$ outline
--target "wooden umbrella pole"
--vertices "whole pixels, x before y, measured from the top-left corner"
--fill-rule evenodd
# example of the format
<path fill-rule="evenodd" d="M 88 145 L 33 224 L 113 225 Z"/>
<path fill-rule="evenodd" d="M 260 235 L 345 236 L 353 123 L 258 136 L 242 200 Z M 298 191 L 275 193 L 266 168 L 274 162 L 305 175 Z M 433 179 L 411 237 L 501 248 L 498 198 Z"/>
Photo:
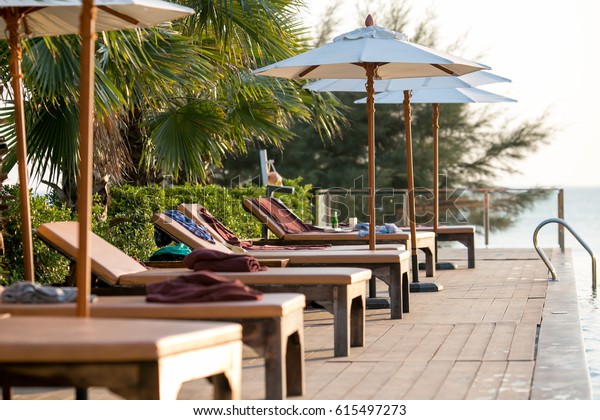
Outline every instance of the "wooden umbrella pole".
<path fill-rule="evenodd" d="M 19 11 L 12 13 L 6 13 L 4 17 L 9 35 L 10 55 L 10 60 L 9 64 L 12 81 L 12 86 L 14 98 L 14 111 L 19 180 L 20 207 L 22 222 L 22 227 L 21 231 L 23 246 L 24 272 L 24 280 L 34 282 L 34 272 L 33 249 L 31 216 L 29 190 L 27 163 L 27 151 L 25 121 L 21 62 L 22 60 L 22 47 L 18 29 L 21 18 Z"/>
<path fill-rule="evenodd" d="M 439 124 L 440 104 L 436 103 L 432 105 L 433 111 L 433 123 L 432 121 L 433 129 L 433 211 L 434 215 L 433 222 L 433 228 L 437 239 L 438 234 L 439 220 L 439 141 Z"/>
<path fill-rule="evenodd" d="M 369 249 L 374 251 L 376 242 L 376 225 L 375 202 L 375 191 L 376 187 L 375 178 L 375 141 L 374 118 L 375 111 L 374 88 L 374 81 L 376 66 L 375 64 L 368 64 L 365 66 L 367 78 L 366 86 L 367 98 L 368 130 L 368 172 L 369 194 L 368 208 L 369 212 Z"/>
<path fill-rule="evenodd" d="M 93 112 L 94 90 L 94 47 L 97 36 L 95 29 L 96 9 L 94 5 L 94 0 L 83 0 L 80 21 L 80 28 L 82 43 L 80 61 L 81 65 L 80 84 L 80 121 L 79 125 L 80 143 L 80 157 L 78 191 L 79 251 L 76 270 L 78 290 L 77 315 L 81 317 L 89 317 L 90 313 L 89 304 L 91 284 L 90 233 L 91 227 L 92 187 L 93 147 Z"/>
<path fill-rule="evenodd" d="M 407 170 L 408 184 L 409 210 L 409 220 L 411 236 L 412 271 L 412 282 L 418 282 L 418 272 L 419 274 L 416 240 L 416 230 L 414 184 L 413 161 L 411 122 L 411 113 L 410 100 L 411 92 L 405 89 L 404 94 L 404 109 L 406 148 Z"/>

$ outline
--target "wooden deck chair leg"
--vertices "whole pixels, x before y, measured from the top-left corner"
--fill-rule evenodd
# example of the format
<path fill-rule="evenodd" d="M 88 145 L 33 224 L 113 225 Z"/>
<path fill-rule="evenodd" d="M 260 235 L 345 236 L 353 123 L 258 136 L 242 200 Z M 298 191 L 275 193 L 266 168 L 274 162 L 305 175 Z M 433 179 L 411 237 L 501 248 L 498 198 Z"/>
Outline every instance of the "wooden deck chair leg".
<path fill-rule="evenodd" d="M 333 311 L 334 321 L 334 357 L 345 357 L 349 355 L 350 347 L 351 313 L 350 312 L 351 304 L 347 287 L 336 287 L 333 293 L 337 295 L 334 299 Z"/>
<path fill-rule="evenodd" d="M 287 373 L 286 377 L 287 381 L 287 392 L 288 396 L 299 396 L 303 395 L 305 391 L 304 386 L 304 350 L 303 345 L 304 341 L 303 334 L 303 328 L 288 336 L 286 357 Z"/>
<path fill-rule="evenodd" d="M 226 374 L 225 373 L 221 373 L 210 378 L 210 381 L 214 388 L 214 400 L 229 400 L 233 399 L 232 394 L 231 384 Z"/>
<path fill-rule="evenodd" d="M 280 400 L 284 399 L 288 396 L 300 396 L 304 394 L 304 357 L 303 340 L 301 330 L 291 334 L 285 340 L 273 339 L 268 338 L 265 347 L 265 358 L 266 380 L 269 384 L 267 387 L 266 399 L 273 400 Z M 282 334 L 281 332 L 274 331 L 272 337 Z"/>
<path fill-rule="evenodd" d="M 344 287 L 336 287 L 334 291 L 335 296 L 333 313 L 334 317 L 334 357 L 344 357 L 349 355 L 350 347 L 361 347 L 364 345 L 365 331 L 365 297 L 364 290 L 360 291 L 359 289 L 364 288 L 364 285 L 355 284 Z"/>
<path fill-rule="evenodd" d="M 88 400 L 88 388 L 82 387 L 77 387 L 75 390 L 75 399 L 78 400 Z"/>
<path fill-rule="evenodd" d="M 467 249 L 468 255 L 468 268 L 475 268 L 475 251 L 474 234 L 469 236 L 468 237 L 466 241 L 465 240 Z"/>
<path fill-rule="evenodd" d="M 428 248 L 421 248 L 421 249 L 426 255 L 426 277 L 434 277 L 435 275 L 435 264 L 436 266 L 435 257 L 436 253 L 434 249 Z"/>
<path fill-rule="evenodd" d="M 376 298 L 377 296 L 376 286 L 377 278 L 374 276 L 373 275 L 369 281 L 369 298 Z"/>
<path fill-rule="evenodd" d="M 360 296 L 353 298 L 351 302 L 351 347 L 361 347 L 364 345 L 365 335 L 365 313 L 366 303 L 364 299 Z"/>
<path fill-rule="evenodd" d="M 391 319 L 402 319 L 403 313 L 407 311 L 404 307 L 404 290 L 402 282 L 402 277 L 399 265 L 395 265 L 390 268 L 390 277 L 388 285 L 389 289 L 390 301 Z"/>
<path fill-rule="evenodd" d="M 402 297 L 403 305 L 402 310 L 405 314 L 410 312 L 410 280 L 409 276 L 408 271 L 404 271 L 400 273 L 402 280 Z"/>
<path fill-rule="evenodd" d="M 288 393 L 287 387 L 288 381 L 286 367 L 286 350 L 287 340 L 282 339 L 281 323 L 274 320 L 269 323 L 269 333 L 266 338 L 264 344 L 265 368 L 265 379 L 268 386 L 266 386 L 266 399 L 273 400 L 279 400 L 284 399 Z"/>

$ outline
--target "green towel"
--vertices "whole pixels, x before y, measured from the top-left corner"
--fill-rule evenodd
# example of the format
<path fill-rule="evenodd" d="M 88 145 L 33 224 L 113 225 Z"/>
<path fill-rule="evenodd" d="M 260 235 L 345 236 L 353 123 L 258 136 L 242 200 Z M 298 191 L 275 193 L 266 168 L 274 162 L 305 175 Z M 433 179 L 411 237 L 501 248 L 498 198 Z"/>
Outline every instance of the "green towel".
<path fill-rule="evenodd" d="M 176 245 L 168 246 L 163 247 L 154 252 L 149 259 L 151 261 L 180 261 L 184 259 L 187 255 L 191 253 L 191 249 L 186 245 L 181 243 Z"/>

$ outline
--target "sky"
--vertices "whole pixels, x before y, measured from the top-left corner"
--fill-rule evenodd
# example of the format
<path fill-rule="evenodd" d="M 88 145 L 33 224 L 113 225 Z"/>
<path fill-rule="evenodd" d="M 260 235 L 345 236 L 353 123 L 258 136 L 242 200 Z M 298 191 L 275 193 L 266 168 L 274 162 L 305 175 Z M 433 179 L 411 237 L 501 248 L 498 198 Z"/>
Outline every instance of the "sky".
<path fill-rule="evenodd" d="M 600 41 L 600 2 L 589 0 L 504 0 L 500 2 L 485 0 L 405 0 L 411 9 L 410 17 L 417 22 L 426 18 L 428 9 L 433 12 L 440 36 L 440 51 L 446 39 L 448 45 L 462 38 L 465 49 L 459 56 L 486 64 L 497 74 L 511 79 L 513 83 L 481 86 L 486 89 L 518 100 L 515 104 L 495 104 L 510 121 L 532 120 L 546 115 L 546 123 L 557 129 L 549 143 L 525 160 L 516 162 L 514 166 L 522 175 L 504 176 L 497 181 L 499 185 L 511 187 L 553 187 L 600 186 L 600 141 L 597 124 L 600 120 L 600 57 L 598 45 Z M 354 0 L 340 0 L 340 26 L 335 35 L 352 30 L 362 25 L 365 16 L 358 17 Z M 308 26 L 314 26 L 332 0 L 305 0 L 308 7 L 302 13 Z M 386 4 L 392 0 L 364 1 L 360 4 L 367 8 L 377 22 L 379 4 Z M 11 173 L 9 182 L 17 179 L 16 168 Z M 486 105 L 474 104 L 468 106 L 477 107 Z"/>
<path fill-rule="evenodd" d="M 546 124 L 556 129 L 549 142 L 525 160 L 516 162 L 514 166 L 522 175 L 503 175 L 496 184 L 509 187 L 557 187 L 600 186 L 600 139 L 598 133 L 600 118 L 600 56 L 598 46 L 600 39 L 600 2 L 585 0 L 504 0 L 500 2 L 481 0 L 404 0 L 411 8 L 410 16 L 415 22 L 427 18 L 427 11 L 433 12 L 439 33 L 440 45 L 438 49 L 443 51 L 444 41 L 449 45 L 462 38 L 465 50 L 456 55 L 486 64 L 492 68 L 491 72 L 511 79 L 513 83 L 481 86 L 481 88 L 516 99 L 517 103 L 492 105 L 502 107 L 502 118 L 513 122 L 532 120 L 545 116 Z M 342 1 L 340 24 L 334 36 L 360 27 L 365 17 L 357 17 L 355 1 Z M 302 14 L 308 26 L 314 26 L 332 0 L 307 0 L 308 9 Z M 389 0 L 375 2 L 366 0 L 361 3 L 363 9 L 369 9 L 377 25 L 378 5 L 385 5 Z M 469 106 L 478 107 L 487 105 L 474 104 Z M 411 35 L 408 28 L 406 32 L 410 40 Z"/>

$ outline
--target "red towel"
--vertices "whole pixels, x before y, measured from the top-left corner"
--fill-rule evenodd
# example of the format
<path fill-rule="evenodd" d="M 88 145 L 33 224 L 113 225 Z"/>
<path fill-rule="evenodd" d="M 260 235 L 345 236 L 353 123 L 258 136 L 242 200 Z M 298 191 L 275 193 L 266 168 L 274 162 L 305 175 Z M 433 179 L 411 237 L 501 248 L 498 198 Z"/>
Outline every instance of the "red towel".
<path fill-rule="evenodd" d="M 207 271 L 200 271 L 189 275 L 183 275 L 171 280 L 146 285 L 147 296 L 146 299 L 149 302 L 172 303 L 183 303 L 225 301 L 250 300 L 259 300 L 263 297 L 262 293 L 247 286 L 238 280 L 229 280 L 215 273 Z"/>
<path fill-rule="evenodd" d="M 287 233 L 292 234 L 320 231 L 320 230 L 312 225 L 305 223 L 301 220 L 288 208 L 285 205 L 274 198 L 266 197 L 249 199 L 254 203 Z"/>
<path fill-rule="evenodd" d="M 227 272 L 248 272 L 265 271 L 269 267 L 262 267 L 258 261 L 252 256 L 244 254 L 228 254 L 220 251 L 205 249 L 198 249 L 193 251 L 184 258 L 183 262 L 186 267 L 195 271 L 205 270 Z"/>
<path fill-rule="evenodd" d="M 241 247 L 250 242 L 248 241 L 242 241 L 205 208 L 199 205 L 198 204 L 197 209 L 198 217 L 220 234 L 220 236 L 228 243 L 232 245 Z"/>

